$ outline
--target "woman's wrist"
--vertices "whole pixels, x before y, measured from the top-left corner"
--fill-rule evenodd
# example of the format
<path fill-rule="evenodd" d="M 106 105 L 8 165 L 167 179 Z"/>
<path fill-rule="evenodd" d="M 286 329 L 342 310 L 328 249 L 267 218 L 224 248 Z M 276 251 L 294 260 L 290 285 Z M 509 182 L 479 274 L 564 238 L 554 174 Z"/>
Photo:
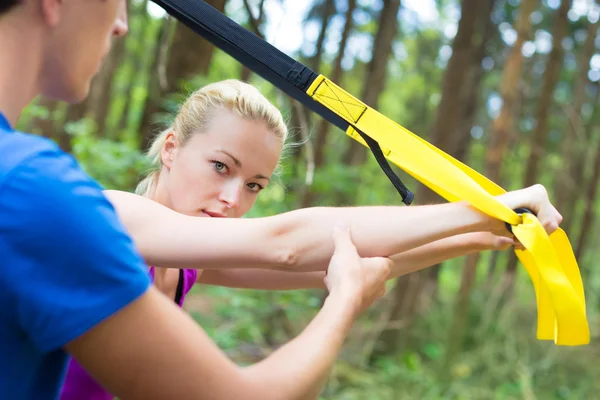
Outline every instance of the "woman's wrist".
<path fill-rule="evenodd" d="M 460 201 L 451 204 L 457 208 L 455 215 L 459 215 L 464 223 L 464 232 L 497 232 L 505 227 L 504 222 L 496 218 L 490 216 L 477 209 L 467 202 L 465 201 Z"/>

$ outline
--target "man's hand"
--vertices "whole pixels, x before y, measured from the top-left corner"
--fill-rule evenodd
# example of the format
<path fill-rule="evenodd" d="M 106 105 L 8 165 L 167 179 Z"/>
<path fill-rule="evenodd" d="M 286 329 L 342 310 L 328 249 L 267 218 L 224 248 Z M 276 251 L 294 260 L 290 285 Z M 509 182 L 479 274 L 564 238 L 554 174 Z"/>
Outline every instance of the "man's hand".
<path fill-rule="evenodd" d="M 355 309 L 357 315 L 366 309 L 377 299 L 385 293 L 385 282 L 389 276 L 392 263 L 390 259 L 384 257 L 362 258 L 358 255 L 356 248 L 353 244 L 349 229 L 334 228 L 333 236 L 335 248 L 325 279 L 325 283 L 331 295 L 340 295 L 345 296 L 355 302 Z"/>

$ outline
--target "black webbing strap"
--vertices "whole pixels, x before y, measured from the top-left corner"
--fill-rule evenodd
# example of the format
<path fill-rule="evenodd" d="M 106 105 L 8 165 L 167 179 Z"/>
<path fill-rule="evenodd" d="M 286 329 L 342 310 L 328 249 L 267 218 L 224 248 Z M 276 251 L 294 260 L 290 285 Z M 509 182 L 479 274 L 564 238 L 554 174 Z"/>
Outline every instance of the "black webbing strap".
<path fill-rule="evenodd" d="M 253 33 L 244 28 L 204 1 L 200 0 L 152 0 L 169 14 L 198 34 L 225 52 L 284 92 L 344 131 L 348 130 L 349 124 L 336 114 L 321 104 L 313 100 L 306 92 L 318 75 L 313 71 L 301 63 L 288 56 Z M 370 148 L 380 166 L 402 197 L 403 202 L 409 206 L 415 196 L 410 192 L 391 168 L 378 143 L 362 132 L 359 132 Z"/>
<path fill-rule="evenodd" d="M 183 292 L 184 288 L 183 289 L 184 281 L 184 271 L 183 269 L 179 269 L 178 285 L 177 285 L 175 298 L 174 300 L 177 305 L 181 305 L 181 300 L 183 296 Z"/>
<path fill-rule="evenodd" d="M 381 148 L 377 142 L 369 136 L 355 128 L 355 131 L 358 132 L 363 139 L 367 143 L 379 165 L 393 185 L 402 197 L 402 201 L 407 205 L 410 205 L 414 199 L 414 194 L 406 187 L 398 176 L 394 173 L 386 159 Z"/>

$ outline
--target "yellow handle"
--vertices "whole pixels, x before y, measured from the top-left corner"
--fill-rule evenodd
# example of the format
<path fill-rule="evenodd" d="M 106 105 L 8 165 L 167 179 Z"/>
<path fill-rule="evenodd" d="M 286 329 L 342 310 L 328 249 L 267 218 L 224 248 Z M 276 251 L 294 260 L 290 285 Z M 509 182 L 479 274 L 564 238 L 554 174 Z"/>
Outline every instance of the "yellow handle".
<path fill-rule="evenodd" d="M 541 340 L 552 340 L 559 345 L 582 345 L 590 343 L 590 335 L 586 313 L 584 292 L 580 272 L 567 235 L 560 229 L 548 236 L 538 219 L 530 214 L 519 215 L 494 197 L 506 192 L 495 183 L 368 106 L 321 75 L 313 83 L 307 91 L 308 95 L 334 112 L 350 124 L 346 134 L 367 146 L 355 129 L 360 130 L 378 142 L 387 159 L 449 201 L 465 200 L 484 213 L 513 225 L 513 233 L 526 250 L 514 250 L 531 278 L 535 290 L 538 310 L 537 338 Z"/>

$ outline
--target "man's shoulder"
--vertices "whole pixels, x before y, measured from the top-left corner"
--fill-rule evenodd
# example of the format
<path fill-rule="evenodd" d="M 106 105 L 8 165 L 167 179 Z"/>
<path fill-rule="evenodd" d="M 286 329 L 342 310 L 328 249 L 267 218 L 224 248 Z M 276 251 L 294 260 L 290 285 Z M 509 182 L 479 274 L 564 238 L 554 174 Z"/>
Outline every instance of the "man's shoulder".
<path fill-rule="evenodd" d="M 10 132 L 4 131 L 0 129 L 0 153 L 3 157 L 0 157 L 0 180 L 24 163 L 36 157 L 47 155 L 57 156 L 66 155 L 54 142 L 46 138 L 26 133 L 16 131 Z"/>

